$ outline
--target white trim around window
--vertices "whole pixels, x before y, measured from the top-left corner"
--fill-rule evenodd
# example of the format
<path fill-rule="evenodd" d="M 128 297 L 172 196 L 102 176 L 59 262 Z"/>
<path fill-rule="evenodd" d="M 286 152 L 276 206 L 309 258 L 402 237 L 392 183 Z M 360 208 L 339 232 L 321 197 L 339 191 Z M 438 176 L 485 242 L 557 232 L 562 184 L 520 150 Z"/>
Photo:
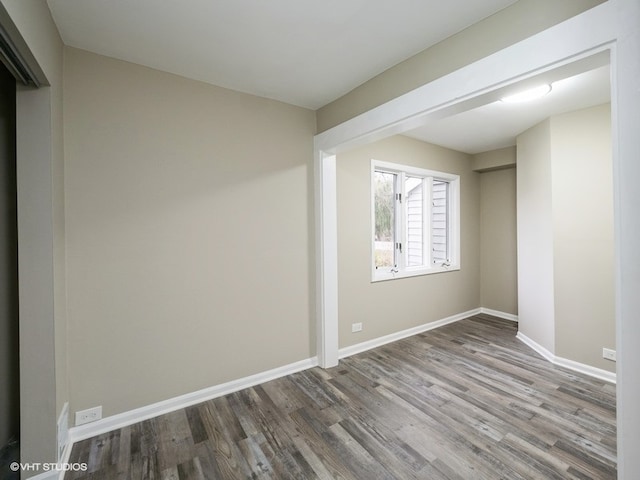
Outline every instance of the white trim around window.
<path fill-rule="evenodd" d="M 460 179 L 458 175 L 394 163 L 371 160 L 371 281 L 375 282 L 450 271 L 460 270 Z"/>

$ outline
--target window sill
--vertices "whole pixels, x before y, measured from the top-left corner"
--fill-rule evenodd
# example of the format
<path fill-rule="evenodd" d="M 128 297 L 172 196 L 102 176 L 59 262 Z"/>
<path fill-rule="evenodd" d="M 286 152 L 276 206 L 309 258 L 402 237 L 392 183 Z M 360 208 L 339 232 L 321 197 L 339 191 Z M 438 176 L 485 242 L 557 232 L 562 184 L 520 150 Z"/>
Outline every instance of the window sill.
<path fill-rule="evenodd" d="M 380 282 L 405 278 L 450 272 L 460 270 L 460 265 L 452 265 L 448 267 L 436 267 L 425 269 L 407 270 L 396 273 L 391 273 L 375 272 L 371 280 L 372 283 Z"/>

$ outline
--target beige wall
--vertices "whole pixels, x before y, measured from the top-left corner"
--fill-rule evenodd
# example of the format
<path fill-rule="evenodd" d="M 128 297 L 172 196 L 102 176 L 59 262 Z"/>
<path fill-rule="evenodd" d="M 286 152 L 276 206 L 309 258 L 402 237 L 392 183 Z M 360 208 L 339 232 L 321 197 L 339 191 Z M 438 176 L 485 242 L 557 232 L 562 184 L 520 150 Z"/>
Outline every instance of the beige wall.
<path fill-rule="evenodd" d="M 554 243 L 555 320 L 556 355 L 599 368 L 615 372 L 615 363 L 602 358 L 602 347 L 615 349 L 615 312 L 613 214 L 613 197 L 611 119 L 610 104 L 552 117 L 551 122 L 551 137 Z"/>
<path fill-rule="evenodd" d="M 313 284 L 312 149 L 315 119 L 312 111 L 204 84 L 151 69 L 69 48 L 65 54 L 65 131 L 71 411 L 102 405 L 107 416 L 314 356 Z"/>
<path fill-rule="evenodd" d="M 341 348 L 437 320 L 476 308 L 480 305 L 479 269 L 479 174 L 472 171 L 470 156 L 403 136 L 395 136 L 339 155 L 337 160 L 339 323 L 339 344 Z M 437 274 L 371 283 L 371 257 L 370 163 L 371 159 L 410 165 L 461 175 L 461 270 Z M 351 323 L 363 322 L 363 332 L 351 333 Z"/>
<path fill-rule="evenodd" d="M 481 306 L 490 309 L 514 315 L 518 314 L 517 270 L 516 199 L 516 168 L 487 171 L 480 174 L 480 253 L 481 263 L 480 284 Z M 486 152 L 482 157 L 488 159 L 491 152 Z M 496 151 L 497 155 L 501 157 L 501 151 Z"/>
<path fill-rule="evenodd" d="M 555 351 L 553 236 L 551 172 L 550 121 L 547 119 L 517 137 L 517 234 L 519 331 L 552 353 Z"/>
<path fill-rule="evenodd" d="M 44 87 L 37 89 L 18 87 L 16 95 L 19 256 L 20 308 L 21 458 L 23 462 L 47 462 L 56 460 L 56 420 L 68 398 L 66 290 L 65 265 L 64 186 L 64 166 L 62 107 L 62 44 L 45 0 L 1 0 L 10 18 L 10 34 L 32 68 L 44 82 Z"/>
<path fill-rule="evenodd" d="M 614 264 L 612 157 L 610 108 L 608 104 L 553 117 L 519 136 L 517 178 L 519 314 L 521 332 L 557 356 L 602 369 L 615 372 L 615 363 L 602 359 L 602 347 L 615 349 Z"/>
<path fill-rule="evenodd" d="M 499 149 L 472 155 L 472 166 L 475 171 L 485 172 L 500 169 L 515 167 L 517 158 L 516 145 Z"/>
<path fill-rule="evenodd" d="M 521 0 L 512 5 L 394 66 L 317 111 L 318 132 L 321 132 L 449 73 L 544 30 L 603 2 L 603 0 Z"/>

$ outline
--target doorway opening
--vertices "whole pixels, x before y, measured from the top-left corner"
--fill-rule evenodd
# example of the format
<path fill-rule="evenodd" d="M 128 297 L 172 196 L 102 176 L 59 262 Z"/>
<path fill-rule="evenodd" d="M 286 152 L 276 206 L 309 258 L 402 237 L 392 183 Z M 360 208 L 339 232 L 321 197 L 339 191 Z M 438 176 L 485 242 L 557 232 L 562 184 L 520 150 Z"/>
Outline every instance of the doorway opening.
<path fill-rule="evenodd" d="M 4 65 L 0 64 L 0 477 L 4 479 L 17 479 L 19 474 L 11 471 L 9 465 L 15 461 L 19 461 L 19 425 L 20 413 L 19 382 L 19 327 L 18 304 L 18 256 L 17 220 L 16 145 L 16 80 Z"/>

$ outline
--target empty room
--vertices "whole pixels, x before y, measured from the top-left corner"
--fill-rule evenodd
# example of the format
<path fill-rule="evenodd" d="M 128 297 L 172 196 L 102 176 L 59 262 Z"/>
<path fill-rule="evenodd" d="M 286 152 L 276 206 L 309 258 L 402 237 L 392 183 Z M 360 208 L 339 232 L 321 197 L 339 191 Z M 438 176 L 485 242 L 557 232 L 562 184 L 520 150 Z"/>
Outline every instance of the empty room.
<path fill-rule="evenodd" d="M 3 169 L 7 308 L 2 309 L 2 476 L 7 479 L 216 478 L 426 478 L 441 479 L 640 478 L 639 382 L 632 368 L 640 362 L 638 225 L 640 136 L 640 5 L 634 0 L 501 0 L 438 2 L 163 1 L 147 0 L 0 0 L 1 49 L 8 80 L 3 85 L 11 122 Z"/>

